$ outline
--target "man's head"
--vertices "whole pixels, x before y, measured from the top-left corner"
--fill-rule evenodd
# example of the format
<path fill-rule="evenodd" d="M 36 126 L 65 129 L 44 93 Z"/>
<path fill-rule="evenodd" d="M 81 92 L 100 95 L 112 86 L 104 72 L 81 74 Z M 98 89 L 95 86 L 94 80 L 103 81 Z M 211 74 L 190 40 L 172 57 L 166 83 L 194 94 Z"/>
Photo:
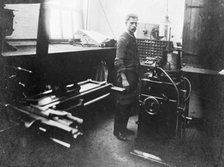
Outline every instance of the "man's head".
<path fill-rule="evenodd" d="M 127 15 L 125 23 L 127 28 L 128 32 L 133 33 L 135 32 L 137 27 L 138 21 L 138 16 L 134 14 L 130 14 L 128 15 Z"/>

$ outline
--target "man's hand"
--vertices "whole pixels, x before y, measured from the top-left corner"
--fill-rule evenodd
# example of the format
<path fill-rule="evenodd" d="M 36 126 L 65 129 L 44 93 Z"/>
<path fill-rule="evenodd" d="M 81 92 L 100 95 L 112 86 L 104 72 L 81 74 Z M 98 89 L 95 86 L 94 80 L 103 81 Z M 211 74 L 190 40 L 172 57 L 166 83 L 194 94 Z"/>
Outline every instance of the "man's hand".
<path fill-rule="evenodd" d="M 128 86 L 130 85 L 129 82 L 126 80 L 128 79 L 122 79 L 122 84 L 124 88 L 130 87 Z"/>
<path fill-rule="evenodd" d="M 123 73 L 121 73 L 122 82 L 122 86 L 125 88 L 128 88 L 130 84 L 129 83 L 127 80 L 126 75 Z"/>

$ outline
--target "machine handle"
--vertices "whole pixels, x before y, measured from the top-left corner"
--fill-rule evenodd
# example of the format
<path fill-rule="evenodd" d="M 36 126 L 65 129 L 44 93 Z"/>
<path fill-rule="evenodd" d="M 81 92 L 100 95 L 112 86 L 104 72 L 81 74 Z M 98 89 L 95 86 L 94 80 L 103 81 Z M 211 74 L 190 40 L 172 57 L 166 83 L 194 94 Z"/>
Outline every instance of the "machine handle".
<path fill-rule="evenodd" d="M 113 86 L 112 85 L 111 90 L 118 92 L 123 92 L 127 89 L 121 87 Z"/>

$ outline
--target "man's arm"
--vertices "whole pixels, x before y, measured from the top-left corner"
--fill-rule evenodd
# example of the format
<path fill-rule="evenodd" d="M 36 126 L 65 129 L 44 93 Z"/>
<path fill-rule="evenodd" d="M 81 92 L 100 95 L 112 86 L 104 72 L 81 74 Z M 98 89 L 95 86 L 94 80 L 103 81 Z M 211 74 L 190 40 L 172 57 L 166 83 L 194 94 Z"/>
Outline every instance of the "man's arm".
<path fill-rule="evenodd" d="M 129 85 L 129 84 L 126 77 L 125 73 L 126 69 L 126 67 L 124 63 L 124 59 L 126 58 L 126 49 L 127 43 L 125 39 L 126 38 L 120 38 L 118 41 L 117 45 L 117 49 L 116 58 L 115 65 L 117 68 L 117 72 L 120 73 L 122 79 L 122 83 L 123 87 L 128 87 Z"/>

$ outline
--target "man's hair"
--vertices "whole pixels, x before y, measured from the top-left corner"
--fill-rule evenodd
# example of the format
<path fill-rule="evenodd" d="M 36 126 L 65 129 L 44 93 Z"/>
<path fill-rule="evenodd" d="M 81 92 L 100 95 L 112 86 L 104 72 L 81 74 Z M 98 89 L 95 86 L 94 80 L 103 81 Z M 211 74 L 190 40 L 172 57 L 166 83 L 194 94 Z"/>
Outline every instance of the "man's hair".
<path fill-rule="evenodd" d="M 128 14 L 126 18 L 125 23 L 127 23 L 130 18 L 133 18 L 138 20 L 138 16 L 135 14 Z"/>

